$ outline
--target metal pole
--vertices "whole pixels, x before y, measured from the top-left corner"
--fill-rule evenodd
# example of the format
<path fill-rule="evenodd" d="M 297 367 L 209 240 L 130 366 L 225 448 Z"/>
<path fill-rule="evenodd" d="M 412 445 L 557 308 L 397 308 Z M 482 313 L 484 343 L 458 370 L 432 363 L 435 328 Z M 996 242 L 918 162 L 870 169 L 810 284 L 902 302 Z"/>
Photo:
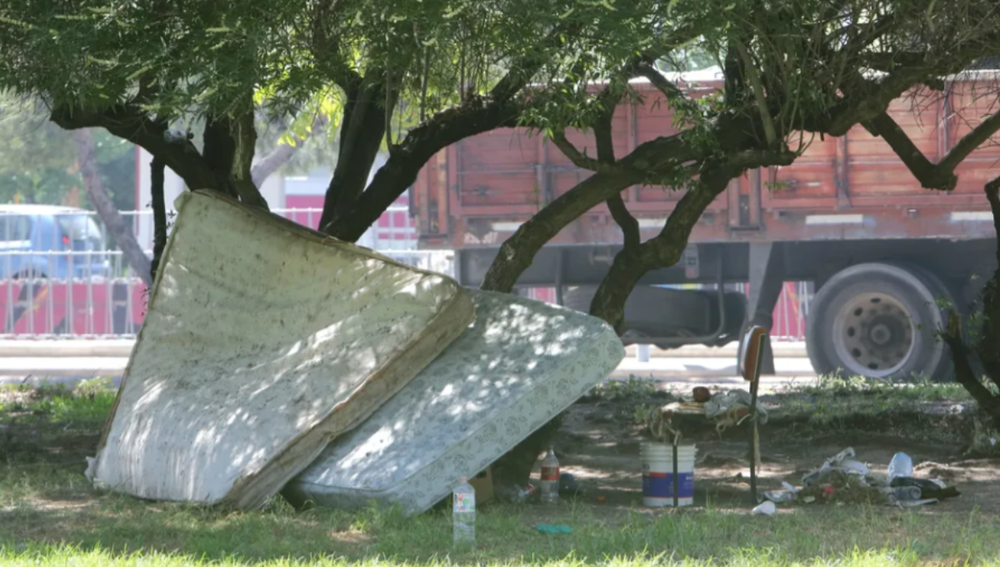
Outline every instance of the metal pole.
<path fill-rule="evenodd" d="M 756 407 L 758 394 L 760 370 L 763 348 L 763 341 L 758 342 L 758 350 L 753 371 L 753 380 L 750 385 L 751 391 L 751 401 L 749 411 L 749 417 L 751 422 L 750 443 L 751 452 L 750 473 L 750 482 L 752 506 L 758 505 L 757 480 L 757 465 L 759 453 L 759 439 L 758 434 L 757 411 Z"/>
<path fill-rule="evenodd" d="M 672 471 L 673 505 L 676 510 L 679 506 L 679 487 L 680 481 L 679 477 L 678 454 L 678 438 L 675 434 L 672 446 Z"/>

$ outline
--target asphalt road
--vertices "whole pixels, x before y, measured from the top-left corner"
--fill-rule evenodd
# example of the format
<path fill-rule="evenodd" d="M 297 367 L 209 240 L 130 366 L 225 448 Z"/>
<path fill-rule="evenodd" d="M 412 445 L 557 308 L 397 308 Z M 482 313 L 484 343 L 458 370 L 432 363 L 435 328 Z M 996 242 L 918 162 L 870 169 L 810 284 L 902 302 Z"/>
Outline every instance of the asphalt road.
<path fill-rule="evenodd" d="M 733 357 L 716 357 L 690 358 L 652 357 L 649 362 L 639 362 L 633 357 L 626 358 L 610 378 L 622 380 L 632 376 L 654 380 L 663 387 L 682 386 L 688 384 L 697 384 L 742 387 L 743 381 L 737 377 L 736 363 Z M 19 357 L 0 357 L 0 383 L 73 383 L 82 379 L 97 377 L 114 377 L 116 385 L 128 361 L 127 357 Z M 804 383 L 815 379 L 815 374 L 807 358 L 778 358 L 775 362 L 777 376 L 764 378 L 762 384 L 767 387 L 795 383 Z"/>

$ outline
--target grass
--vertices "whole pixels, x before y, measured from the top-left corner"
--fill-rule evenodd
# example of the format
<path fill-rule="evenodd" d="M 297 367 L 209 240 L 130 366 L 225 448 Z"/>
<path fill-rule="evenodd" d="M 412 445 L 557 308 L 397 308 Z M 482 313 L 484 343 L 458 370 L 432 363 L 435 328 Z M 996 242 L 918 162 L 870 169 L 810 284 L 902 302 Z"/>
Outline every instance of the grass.
<path fill-rule="evenodd" d="M 389 565 L 393 566 L 506 565 L 639 567 L 649 565 L 733 566 L 794 565 L 882 566 L 1000 564 L 1000 517 L 978 513 L 954 515 L 859 506 L 847 506 L 785 510 L 775 517 L 756 517 L 714 506 L 675 513 L 626 508 L 596 507 L 584 502 L 566 502 L 553 509 L 535 505 L 483 507 L 477 519 L 477 550 L 455 550 L 451 543 L 450 517 L 440 511 L 406 519 L 391 510 L 372 508 L 354 512 L 330 510 L 295 511 L 276 497 L 263 511 L 231 512 L 181 504 L 153 503 L 94 491 L 83 477 L 83 456 L 90 454 L 114 397 L 108 392 L 14 389 L 0 391 L 0 442 L 0 565 L 147 565 L 153 567 L 228 565 Z M 570 535 L 546 536 L 534 529 L 538 522 L 567 524 L 574 530 Z"/>

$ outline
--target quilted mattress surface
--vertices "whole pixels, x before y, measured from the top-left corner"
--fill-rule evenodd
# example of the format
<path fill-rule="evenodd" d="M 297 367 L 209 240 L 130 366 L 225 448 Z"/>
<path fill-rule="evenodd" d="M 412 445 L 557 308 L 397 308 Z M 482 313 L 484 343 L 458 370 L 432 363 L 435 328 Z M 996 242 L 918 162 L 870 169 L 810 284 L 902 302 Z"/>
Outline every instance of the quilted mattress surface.
<path fill-rule="evenodd" d="M 410 514 L 425 511 L 451 492 L 463 477 L 473 477 L 608 376 L 624 357 L 624 347 L 610 326 L 587 314 L 505 294 L 472 290 L 476 311 L 476 322 L 438 358 L 358 428 L 331 443 L 316 461 L 292 481 L 283 492 L 291 501 L 354 509 L 375 501 L 385 505 L 397 505 Z"/>
<path fill-rule="evenodd" d="M 409 268 L 365 249 L 332 239 L 264 211 L 250 209 L 217 193 L 187 191 L 177 200 L 178 215 L 148 302 L 148 309 L 95 460 L 91 458 L 87 473 L 95 485 L 143 498 L 225 505 L 242 508 L 260 506 L 320 454 L 329 441 L 358 425 L 411 380 L 468 327 L 475 314 L 469 294 L 450 278 Z"/>

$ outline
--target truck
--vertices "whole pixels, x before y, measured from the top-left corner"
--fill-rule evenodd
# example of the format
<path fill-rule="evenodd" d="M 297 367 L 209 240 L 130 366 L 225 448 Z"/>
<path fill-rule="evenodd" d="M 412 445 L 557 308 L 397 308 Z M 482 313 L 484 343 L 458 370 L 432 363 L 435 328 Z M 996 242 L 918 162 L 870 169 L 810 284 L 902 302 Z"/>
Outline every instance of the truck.
<path fill-rule="evenodd" d="M 809 358 L 817 374 L 843 373 L 878 378 L 947 377 L 951 358 L 936 334 L 950 307 L 966 313 L 996 265 L 996 241 L 993 220 L 984 192 L 985 183 L 1000 174 L 998 137 L 979 147 L 957 168 L 958 186 L 949 192 L 924 189 L 885 141 L 858 126 L 842 137 L 801 136 L 805 148 L 791 166 L 754 169 L 737 178 L 708 208 L 691 234 L 688 247 L 678 265 L 648 272 L 626 302 L 623 340 L 627 344 L 652 344 L 666 349 L 688 344 L 719 346 L 735 340 L 750 323 L 770 328 L 773 309 L 784 282 L 812 282 L 815 292 L 808 309 L 805 338 Z M 463 285 L 479 287 L 502 242 L 545 205 L 592 174 L 577 167 L 543 135 L 525 128 L 506 128 L 470 137 L 442 150 L 427 163 L 410 190 L 410 211 L 415 221 L 420 249 L 455 249 L 456 276 Z M 555 287 L 557 302 L 584 311 L 623 243 L 622 233 L 603 204 L 589 211 L 560 232 L 540 251 L 518 282 L 518 288 Z M 887 110 L 929 160 L 937 161 L 980 121 L 997 111 L 996 72 L 976 71 L 948 78 L 943 92 L 913 91 L 894 101 Z M 616 108 L 613 123 L 615 153 L 620 158 L 648 140 L 678 132 L 669 105 L 650 83 L 640 79 L 632 82 L 638 96 Z M 643 240 L 656 236 L 684 190 L 657 186 L 633 186 L 622 193 L 627 206 L 639 223 Z M 722 75 L 711 71 L 672 77 L 693 97 L 721 90 Z M 592 135 L 578 130 L 567 135 L 577 148 L 595 155 Z M 734 283 L 749 284 L 749 294 L 732 291 Z"/>

